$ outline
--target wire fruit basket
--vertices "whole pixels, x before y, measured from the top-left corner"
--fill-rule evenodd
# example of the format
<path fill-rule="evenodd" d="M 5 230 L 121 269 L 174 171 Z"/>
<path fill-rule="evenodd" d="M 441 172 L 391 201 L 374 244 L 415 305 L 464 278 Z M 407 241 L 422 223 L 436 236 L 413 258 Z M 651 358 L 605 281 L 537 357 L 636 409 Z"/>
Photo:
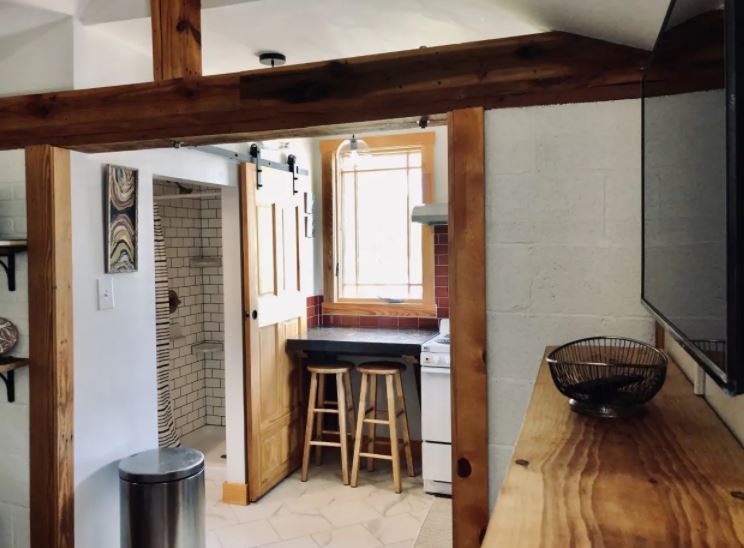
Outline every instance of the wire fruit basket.
<path fill-rule="evenodd" d="M 569 404 L 572 410 L 581 414 L 605 418 L 621 418 L 645 414 L 645 404 L 659 391 L 665 380 L 668 359 L 663 352 L 645 343 L 631 339 L 612 337 L 591 337 L 567 343 L 551 352 L 547 358 L 553 380 L 560 392 L 570 398 Z"/>

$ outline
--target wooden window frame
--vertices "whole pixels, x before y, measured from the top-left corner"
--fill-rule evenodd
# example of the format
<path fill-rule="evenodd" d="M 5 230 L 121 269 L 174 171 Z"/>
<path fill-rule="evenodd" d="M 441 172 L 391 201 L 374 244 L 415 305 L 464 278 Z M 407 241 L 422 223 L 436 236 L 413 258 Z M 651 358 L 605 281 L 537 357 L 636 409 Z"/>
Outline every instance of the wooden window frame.
<path fill-rule="evenodd" d="M 436 302 L 434 292 L 434 228 L 425 224 L 422 228 L 422 255 L 423 297 L 420 301 L 408 301 L 404 303 L 382 303 L 368 299 L 340 298 L 338 294 L 337 277 L 335 273 L 338 260 L 337 215 L 336 190 L 334 169 L 336 152 L 344 139 L 330 139 L 320 141 L 323 220 L 323 251 L 324 301 L 322 305 L 323 314 L 355 315 L 437 317 Z M 363 140 L 373 149 L 421 147 L 422 155 L 421 165 L 424 203 L 432 203 L 434 196 L 434 148 L 437 135 L 432 131 L 386 135 L 364 136 Z"/>

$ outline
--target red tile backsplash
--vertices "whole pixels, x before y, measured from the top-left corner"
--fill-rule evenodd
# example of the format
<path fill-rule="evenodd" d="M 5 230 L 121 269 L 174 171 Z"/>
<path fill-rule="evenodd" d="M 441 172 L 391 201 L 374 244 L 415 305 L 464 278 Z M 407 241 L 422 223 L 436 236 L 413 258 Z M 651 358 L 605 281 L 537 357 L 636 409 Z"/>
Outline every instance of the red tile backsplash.
<path fill-rule="evenodd" d="M 449 280 L 448 275 L 448 225 L 439 225 L 435 227 L 435 296 L 437 308 L 437 318 L 449 318 L 448 287 Z"/>
<path fill-rule="evenodd" d="M 323 297 L 320 295 L 316 296 L 311 296 L 307 298 L 307 323 L 308 327 L 318 327 L 321 323 L 322 313 L 321 308 Z"/>
<path fill-rule="evenodd" d="M 354 327 L 400 329 L 438 329 L 438 319 L 449 318 L 448 285 L 448 225 L 435 226 L 435 234 L 434 238 L 435 246 L 435 297 L 437 309 L 437 318 L 421 317 L 369 316 L 322 314 L 323 295 L 312 296 L 307 298 L 307 327 Z"/>

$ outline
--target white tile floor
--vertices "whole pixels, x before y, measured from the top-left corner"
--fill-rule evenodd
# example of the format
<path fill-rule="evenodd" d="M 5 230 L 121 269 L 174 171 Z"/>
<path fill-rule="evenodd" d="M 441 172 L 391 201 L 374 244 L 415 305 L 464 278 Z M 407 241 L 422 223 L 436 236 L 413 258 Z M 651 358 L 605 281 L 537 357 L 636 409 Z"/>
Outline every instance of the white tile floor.
<path fill-rule="evenodd" d="M 309 480 L 303 483 L 299 479 L 299 471 L 286 479 L 256 503 L 246 506 L 225 505 L 221 502 L 222 486 L 225 477 L 224 442 L 209 445 L 199 444 L 206 455 L 207 548 L 238 548 L 261 547 L 284 548 L 370 548 L 375 547 L 412 548 L 434 500 L 433 496 L 424 493 L 420 475 L 414 478 L 403 477 L 403 491 L 400 495 L 393 493 L 389 463 L 378 463 L 376 471 L 371 473 L 362 468 L 358 488 L 351 488 L 342 484 L 338 461 L 330 453 L 321 467 L 311 466 Z"/>

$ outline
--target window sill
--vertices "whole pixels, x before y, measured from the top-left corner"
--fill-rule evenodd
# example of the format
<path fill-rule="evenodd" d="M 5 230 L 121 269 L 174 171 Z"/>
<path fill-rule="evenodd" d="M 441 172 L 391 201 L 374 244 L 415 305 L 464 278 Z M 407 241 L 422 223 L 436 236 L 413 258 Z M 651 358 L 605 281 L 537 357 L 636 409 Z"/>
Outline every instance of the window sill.
<path fill-rule="evenodd" d="M 436 318 L 437 314 L 436 305 L 432 304 L 414 303 L 402 303 L 398 304 L 386 303 L 345 302 L 329 303 L 322 303 L 322 310 L 323 314 L 345 315 L 353 315 L 415 317 L 425 317 Z"/>

